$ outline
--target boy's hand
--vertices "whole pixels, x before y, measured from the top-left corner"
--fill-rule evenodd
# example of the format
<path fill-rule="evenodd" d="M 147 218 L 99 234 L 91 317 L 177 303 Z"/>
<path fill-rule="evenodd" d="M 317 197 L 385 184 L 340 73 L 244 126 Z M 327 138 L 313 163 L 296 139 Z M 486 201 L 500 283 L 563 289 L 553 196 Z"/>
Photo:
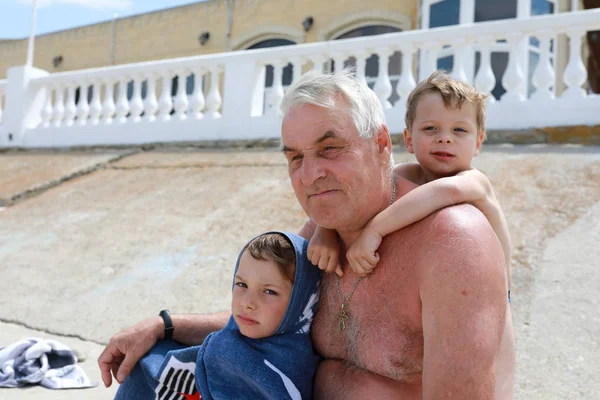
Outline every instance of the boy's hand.
<path fill-rule="evenodd" d="M 326 229 L 321 227 L 317 227 L 314 234 L 311 239 L 308 247 L 307 256 L 310 262 L 322 270 L 328 273 L 335 271 L 338 276 L 342 276 L 343 274 L 340 264 L 340 248 L 337 233 L 333 230 Z"/>
<path fill-rule="evenodd" d="M 346 255 L 351 269 L 354 273 L 361 275 L 367 275 L 373 270 L 379 261 L 379 256 L 376 251 L 379 247 L 382 241 L 382 236 L 376 232 L 371 230 L 365 229 L 359 236 L 354 244 L 351 246 Z"/>

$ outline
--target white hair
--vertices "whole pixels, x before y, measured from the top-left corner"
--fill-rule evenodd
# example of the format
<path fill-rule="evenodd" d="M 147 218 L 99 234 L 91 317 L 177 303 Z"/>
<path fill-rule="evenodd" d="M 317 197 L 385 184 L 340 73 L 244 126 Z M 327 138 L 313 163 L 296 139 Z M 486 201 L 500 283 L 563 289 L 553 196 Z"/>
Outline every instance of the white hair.
<path fill-rule="evenodd" d="M 284 117 L 294 108 L 307 104 L 324 108 L 329 110 L 333 108 L 336 98 L 341 98 L 348 102 L 350 106 L 349 113 L 361 138 L 370 138 L 380 130 L 386 121 L 380 101 L 370 88 L 356 79 L 351 69 L 345 69 L 331 74 L 324 74 L 316 72 L 309 72 L 304 75 L 289 88 L 281 103 L 281 111 Z"/>

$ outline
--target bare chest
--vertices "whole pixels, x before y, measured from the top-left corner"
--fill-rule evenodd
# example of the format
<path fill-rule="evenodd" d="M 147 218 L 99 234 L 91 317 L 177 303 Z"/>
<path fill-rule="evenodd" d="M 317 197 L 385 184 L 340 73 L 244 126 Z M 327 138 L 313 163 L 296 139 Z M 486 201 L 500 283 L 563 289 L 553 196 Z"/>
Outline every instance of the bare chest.
<path fill-rule="evenodd" d="M 344 360 L 349 364 L 395 380 L 410 381 L 421 377 L 423 356 L 423 341 L 420 304 L 413 279 L 407 279 L 406 272 L 396 266 L 388 268 L 381 266 L 359 283 L 345 310 L 348 318 L 344 321 L 346 325 L 345 329 L 340 329 L 341 302 L 336 286 L 336 277 L 332 274 L 325 275 L 322 283 L 320 304 L 312 328 L 313 342 L 317 350 L 324 358 Z M 345 301 L 357 277 L 349 272 L 340 280 L 340 291 Z"/>

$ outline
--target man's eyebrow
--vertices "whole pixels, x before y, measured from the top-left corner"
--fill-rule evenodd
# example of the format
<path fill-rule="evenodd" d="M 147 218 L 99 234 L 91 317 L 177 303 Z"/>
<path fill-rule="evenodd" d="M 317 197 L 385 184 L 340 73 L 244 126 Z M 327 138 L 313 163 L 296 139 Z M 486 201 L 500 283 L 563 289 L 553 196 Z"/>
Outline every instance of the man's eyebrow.
<path fill-rule="evenodd" d="M 334 138 L 338 138 L 338 135 L 333 131 L 330 130 L 326 131 L 324 135 L 317 139 L 316 143 L 319 144 L 323 142 L 328 139 Z M 282 153 L 298 151 L 285 145 L 284 144 L 281 148 Z"/>

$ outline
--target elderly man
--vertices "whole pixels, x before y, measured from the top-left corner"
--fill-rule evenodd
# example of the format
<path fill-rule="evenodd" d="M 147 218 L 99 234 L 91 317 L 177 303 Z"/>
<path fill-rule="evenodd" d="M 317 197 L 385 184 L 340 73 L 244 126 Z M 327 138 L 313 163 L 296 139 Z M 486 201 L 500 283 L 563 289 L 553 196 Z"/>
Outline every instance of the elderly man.
<path fill-rule="evenodd" d="M 328 399 L 442 399 L 512 399 L 514 360 L 512 321 L 506 297 L 507 287 L 502 248 L 485 217 L 471 205 L 459 205 L 442 210 L 404 229 L 386 236 L 379 250 L 380 262 L 374 272 L 363 278 L 353 274 L 343 261 L 343 277 L 328 273 L 322 280 L 320 305 L 312 326 L 313 345 L 325 360 L 319 366 L 314 386 L 314 397 Z M 371 218 L 414 187 L 412 183 L 394 176 L 391 142 L 380 103 L 373 92 L 345 73 L 329 75 L 306 75 L 289 90 L 283 101 L 282 143 L 292 185 L 299 202 L 311 219 L 300 233 L 309 238 L 316 224 L 338 231 L 343 248 L 348 248 Z M 104 382 L 111 384 L 111 369 L 121 383 L 137 362 L 163 335 L 163 320 L 154 316 L 114 336 L 99 359 Z M 224 327 L 230 313 L 210 315 L 178 315 L 173 317 L 174 339 L 186 344 L 200 344 L 207 334 Z"/>

